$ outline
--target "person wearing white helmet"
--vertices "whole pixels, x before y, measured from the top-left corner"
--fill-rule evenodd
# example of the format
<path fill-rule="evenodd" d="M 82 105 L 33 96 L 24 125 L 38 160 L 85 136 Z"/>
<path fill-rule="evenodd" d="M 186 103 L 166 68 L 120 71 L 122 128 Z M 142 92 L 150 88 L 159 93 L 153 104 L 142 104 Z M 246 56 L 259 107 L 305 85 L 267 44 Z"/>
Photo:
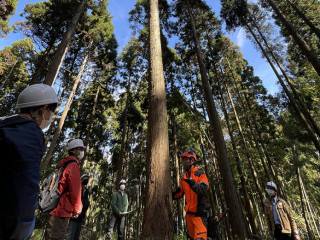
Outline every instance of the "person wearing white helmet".
<path fill-rule="evenodd" d="M 69 224 L 66 235 L 66 240 L 79 240 L 80 238 L 80 234 L 82 226 L 83 225 L 85 224 L 86 213 L 90 205 L 89 196 L 89 191 L 87 187 L 88 181 L 89 183 L 90 175 L 88 174 L 83 174 L 81 177 L 81 187 L 82 185 L 81 198 L 82 204 L 83 206 L 81 214 L 76 218 L 71 218 Z"/>
<path fill-rule="evenodd" d="M 58 239 L 64 239 L 66 234 L 70 219 L 71 218 L 77 218 L 80 214 L 82 210 L 83 206 L 81 199 L 81 193 L 80 166 L 80 162 L 84 155 L 85 147 L 83 141 L 80 139 L 75 139 L 70 141 L 67 146 L 68 156 L 64 157 L 59 163 L 59 167 L 66 165 L 58 184 L 58 192 L 61 196 L 61 197 L 57 206 L 50 214 L 46 227 L 44 238 L 45 240 Z"/>
<path fill-rule="evenodd" d="M 267 220 L 269 227 L 269 232 L 271 236 L 278 240 L 289 240 L 291 239 L 300 240 L 299 232 L 292 214 L 290 207 L 286 201 L 277 196 L 277 187 L 275 183 L 270 180 L 266 185 L 267 198 L 264 201 L 264 207 Z"/>
<path fill-rule="evenodd" d="M 53 113 L 58 103 L 58 99 L 54 89 L 50 86 L 42 84 L 36 84 L 27 87 L 19 94 L 16 106 L 18 114 L 7 117 L 0 118 L 0 149 L 2 156 L 0 163 L 0 181 L 4 183 L 1 187 L 2 194 L 0 208 L 0 239 L 17 239 L 21 240 L 28 239 L 32 233 L 35 225 L 35 219 L 34 214 L 37 204 L 37 200 L 39 191 L 40 171 L 40 164 L 43 153 L 44 135 L 42 130 L 50 124 Z"/>
<path fill-rule="evenodd" d="M 111 239 L 113 231 L 115 224 L 117 225 L 118 239 L 119 240 L 123 240 L 124 238 L 125 218 L 125 213 L 127 212 L 128 206 L 128 197 L 126 193 L 125 192 L 126 180 L 122 179 L 119 184 L 119 190 L 113 194 L 111 206 L 112 206 L 112 215 L 109 224 L 108 231 L 106 236 L 106 240 L 107 240 Z"/>

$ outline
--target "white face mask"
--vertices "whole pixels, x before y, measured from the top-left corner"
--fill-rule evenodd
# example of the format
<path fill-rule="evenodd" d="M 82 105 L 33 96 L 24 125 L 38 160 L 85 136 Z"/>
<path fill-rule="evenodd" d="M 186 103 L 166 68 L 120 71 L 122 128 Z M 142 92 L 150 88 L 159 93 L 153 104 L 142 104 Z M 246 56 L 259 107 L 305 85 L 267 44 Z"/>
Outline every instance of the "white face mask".
<path fill-rule="evenodd" d="M 80 151 L 79 155 L 77 155 L 77 157 L 80 161 L 84 156 L 84 151 Z"/>
<path fill-rule="evenodd" d="M 120 184 L 120 189 L 121 191 L 125 190 L 125 185 L 123 183 L 121 186 Z"/>
<path fill-rule="evenodd" d="M 269 196 L 271 197 L 275 195 L 275 191 L 270 189 L 265 189 Z"/>
<path fill-rule="evenodd" d="M 43 129 L 47 128 L 50 124 L 52 120 L 53 114 L 54 113 L 50 111 L 50 116 L 48 120 L 46 120 L 43 113 L 42 114 L 42 120 L 40 126 L 41 129 Z"/>

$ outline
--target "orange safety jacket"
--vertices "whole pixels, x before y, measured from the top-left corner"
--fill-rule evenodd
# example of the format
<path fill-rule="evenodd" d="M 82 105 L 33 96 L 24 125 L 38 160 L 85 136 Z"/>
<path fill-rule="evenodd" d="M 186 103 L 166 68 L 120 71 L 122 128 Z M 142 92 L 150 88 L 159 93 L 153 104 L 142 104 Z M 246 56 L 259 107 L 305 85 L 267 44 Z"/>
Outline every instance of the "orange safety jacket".
<path fill-rule="evenodd" d="M 173 194 L 173 199 L 177 199 L 182 198 L 185 194 L 185 203 L 186 201 L 185 210 L 188 213 L 193 214 L 201 216 L 203 212 L 207 209 L 208 205 L 207 200 L 207 194 L 209 187 L 209 183 L 206 175 L 201 171 L 196 168 L 198 167 L 192 167 L 183 179 L 180 179 L 180 185 L 177 189 Z"/>

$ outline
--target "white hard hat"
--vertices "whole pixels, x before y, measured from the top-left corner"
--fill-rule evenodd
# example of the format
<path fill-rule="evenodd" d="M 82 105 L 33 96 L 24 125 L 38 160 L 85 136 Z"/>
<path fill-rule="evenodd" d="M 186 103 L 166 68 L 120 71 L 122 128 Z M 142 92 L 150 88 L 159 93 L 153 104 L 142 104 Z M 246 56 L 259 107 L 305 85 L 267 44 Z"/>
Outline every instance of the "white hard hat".
<path fill-rule="evenodd" d="M 19 96 L 17 102 L 16 109 L 21 109 L 39 106 L 49 104 L 58 103 L 58 99 L 55 91 L 51 86 L 44 84 L 35 84 L 29 86 L 22 91 Z"/>
<path fill-rule="evenodd" d="M 75 148 L 83 148 L 84 151 L 85 149 L 85 147 L 83 141 L 80 139 L 75 139 L 71 141 L 70 141 L 67 147 L 67 149 L 68 151 Z"/>
<path fill-rule="evenodd" d="M 267 184 L 267 186 L 272 187 L 276 190 L 277 190 L 277 187 L 275 183 L 271 181 L 270 180 Z"/>
<path fill-rule="evenodd" d="M 120 186 L 122 184 L 126 184 L 126 180 L 122 179 L 120 182 Z"/>
<path fill-rule="evenodd" d="M 91 178 L 90 177 L 90 175 L 88 174 L 83 174 L 81 177 L 81 179 L 85 177 Z"/>

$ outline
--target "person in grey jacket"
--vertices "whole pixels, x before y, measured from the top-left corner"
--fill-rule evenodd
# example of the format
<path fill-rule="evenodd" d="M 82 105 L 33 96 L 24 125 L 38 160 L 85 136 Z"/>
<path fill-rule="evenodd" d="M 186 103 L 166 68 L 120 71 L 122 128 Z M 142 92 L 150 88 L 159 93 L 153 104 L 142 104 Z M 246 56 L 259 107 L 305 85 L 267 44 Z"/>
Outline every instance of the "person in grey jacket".
<path fill-rule="evenodd" d="M 125 212 L 127 212 L 128 206 L 128 197 L 125 191 L 126 182 L 123 178 L 120 182 L 120 186 L 118 191 L 113 194 L 111 206 L 112 206 L 112 214 L 107 233 L 106 240 L 107 240 L 111 239 L 113 231 L 115 224 L 117 225 L 118 236 L 118 240 L 123 240 L 124 238 L 125 217 Z"/>

